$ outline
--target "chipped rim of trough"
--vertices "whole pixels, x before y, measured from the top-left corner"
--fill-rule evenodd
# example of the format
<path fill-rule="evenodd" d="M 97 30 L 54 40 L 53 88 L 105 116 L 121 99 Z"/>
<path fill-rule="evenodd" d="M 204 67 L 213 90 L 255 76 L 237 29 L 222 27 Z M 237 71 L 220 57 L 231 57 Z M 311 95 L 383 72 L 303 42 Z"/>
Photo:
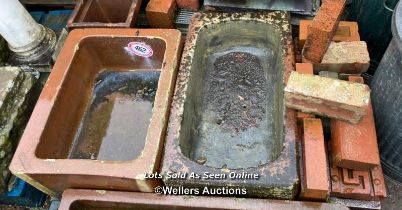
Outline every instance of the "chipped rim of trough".
<path fill-rule="evenodd" d="M 264 13 L 196 13 L 192 18 L 183 53 L 170 112 L 163 162 L 161 171 L 163 175 L 169 172 L 178 173 L 183 172 L 202 174 L 205 172 L 216 174 L 232 172 L 240 173 L 245 172 L 259 174 L 260 178 L 257 180 L 231 180 L 211 179 L 207 180 L 199 179 L 168 179 L 164 175 L 163 180 L 166 185 L 175 186 L 185 185 L 196 187 L 208 186 L 221 187 L 225 186 L 238 187 L 248 187 L 248 197 L 251 191 L 252 196 L 265 197 L 278 197 L 277 190 L 281 191 L 279 198 L 288 199 L 292 199 L 295 195 L 297 191 L 299 180 L 297 169 L 296 136 L 296 123 L 294 110 L 283 107 L 284 133 L 283 149 L 279 156 L 276 160 L 261 166 L 246 169 L 224 170 L 211 167 L 199 164 L 185 156 L 181 151 L 179 142 L 182 125 L 184 109 L 184 103 L 186 99 L 189 78 L 191 73 L 191 64 L 194 57 L 198 34 L 202 29 L 214 24 L 230 21 L 257 21 L 273 25 L 280 34 L 282 43 L 281 52 L 277 55 L 282 57 L 283 67 L 283 83 L 286 83 L 290 74 L 294 69 L 294 52 L 290 27 L 289 18 L 289 13 L 283 12 L 266 12 Z"/>
<path fill-rule="evenodd" d="M 345 210 L 349 208 L 340 204 L 323 203 L 300 201 L 292 201 L 261 199 L 243 199 L 245 198 L 206 196 L 176 196 L 170 195 L 168 196 L 149 193 L 125 192 L 98 190 L 68 189 L 63 194 L 60 205 L 59 210 L 70 210 L 72 206 L 75 202 L 85 201 L 98 202 L 105 202 L 138 205 L 144 205 L 160 207 L 160 209 L 194 209 L 259 209 L 327 209 Z"/>
<path fill-rule="evenodd" d="M 84 7 L 86 6 L 86 2 L 90 2 L 92 0 L 78 0 L 70 17 L 67 22 L 67 27 L 69 31 L 80 28 L 108 28 L 106 27 L 115 28 L 129 28 L 133 26 L 135 24 L 138 13 L 140 9 L 141 1 L 143 0 L 132 0 L 129 11 L 128 12 L 126 20 L 124 22 L 114 23 L 91 22 L 81 21 L 76 21 L 77 18 L 81 18 L 78 16 L 82 10 L 86 10 L 81 13 L 83 16 L 83 12 L 87 12 L 89 10 Z"/>
<path fill-rule="evenodd" d="M 94 177 L 115 178 L 135 181 L 140 191 L 154 191 L 146 185 L 143 185 L 143 181 L 153 182 L 155 180 L 146 180 L 144 176 L 147 173 L 153 173 L 158 171 L 164 140 L 172 94 L 177 73 L 178 62 L 180 50 L 181 34 L 178 30 L 172 29 L 77 29 L 70 32 L 51 73 L 43 89 L 15 153 L 10 168 L 11 172 L 20 178 L 46 193 L 56 197 L 59 194 L 38 182 L 33 179 L 31 175 L 36 175 L 61 176 L 66 175 Z M 144 148 L 139 157 L 129 161 L 110 161 L 83 159 L 42 159 L 37 157 L 35 153 L 48 120 L 54 110 L 54 105 L 61 91 L 66 78 L 71 70 L 71 65 L 81 42 L 90 37 L 128 38 L 132 37 L 157 38 L 163 40 L 166 44 L 166 48 L 159 81 L 153 108 L 153 112 L 146 139 Z M 113 182 L 104 183 L 105 188 L 113 187 Z M 68 185 L 71 179 L 65 181 Z"/>

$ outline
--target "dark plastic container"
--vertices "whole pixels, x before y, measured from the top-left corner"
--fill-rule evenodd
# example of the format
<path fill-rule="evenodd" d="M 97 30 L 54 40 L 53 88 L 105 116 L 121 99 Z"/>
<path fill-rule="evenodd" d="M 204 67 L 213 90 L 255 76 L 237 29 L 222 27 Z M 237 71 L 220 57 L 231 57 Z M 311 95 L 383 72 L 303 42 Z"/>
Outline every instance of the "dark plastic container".
<path fill-rule="evenodd" d="M 372 100 L 374 111 L 380 152 L 384 173 L 402 183 L 402 3 L 401 1 L 395 9 L 392 22 L 392 30 L 393 38 L 386 51 L 380 63 L 371 83 L 372 93 Z"/>
<path fill-rule="evenodd" d="M 368 73 L 373 74 L 378 65 L 392 38 L 391 28 L 392 10 L 395 6 L 399 0 L 352 0 L 350 4 L 346 7 L 345 12 L 345 19 L 352 21 L 357 21 L 359 25 L 359 32 L 362 40 L 367 42 L 370 56 L 371 60 L 371 64 Z"/>

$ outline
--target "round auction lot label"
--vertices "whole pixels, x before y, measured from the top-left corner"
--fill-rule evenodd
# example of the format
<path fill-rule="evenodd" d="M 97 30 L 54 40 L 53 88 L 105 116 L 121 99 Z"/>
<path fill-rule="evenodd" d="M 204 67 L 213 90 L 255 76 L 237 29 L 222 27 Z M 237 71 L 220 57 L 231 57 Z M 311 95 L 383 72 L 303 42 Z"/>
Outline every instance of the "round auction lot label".
<path fill-rule="evenodd" d="M 153 51 L 151 47 L 148 45 L 144 43 L 140 42 L 130 42 L 127 47 L 127 50 L 132 53 L 139 56 L 144 57 L 151 57 L 153 55 Z"/>

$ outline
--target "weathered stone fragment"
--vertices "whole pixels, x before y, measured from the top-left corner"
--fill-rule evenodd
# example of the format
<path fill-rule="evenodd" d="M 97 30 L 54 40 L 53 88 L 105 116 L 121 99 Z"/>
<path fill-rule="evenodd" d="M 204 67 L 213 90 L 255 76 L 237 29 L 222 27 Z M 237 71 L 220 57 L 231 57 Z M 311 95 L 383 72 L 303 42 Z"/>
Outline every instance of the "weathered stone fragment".
<path fill-rule="evenodd" d="M 285 102 L 287 107 L 299 110 L 303 112 L 316 114 L 318 115 L 347 121 L 355 124 L 358 123 L 365 114 L 370 100 L 370 91 L 368 86 L 363 84 L 353 83 L 345 81 L 313 75 L 301 74 L 297 72 L 292 72 L 289 78 L 285 91 Z"/>
<path fill-rule="evenodd" d="M 7 181 L 10 174 L 8 167 L 9 164 L 13 155 L 13 152 L 17 145 L 21 134 L 24 129 L 29 114 L 30 106 L 29 108 L 30 103 L 31 91 L 37 79 L 31 74 L 23 71 L 17 67 L 1 67 L 0 70 L 0 190 L 3 190 L 7 185 Z"/>

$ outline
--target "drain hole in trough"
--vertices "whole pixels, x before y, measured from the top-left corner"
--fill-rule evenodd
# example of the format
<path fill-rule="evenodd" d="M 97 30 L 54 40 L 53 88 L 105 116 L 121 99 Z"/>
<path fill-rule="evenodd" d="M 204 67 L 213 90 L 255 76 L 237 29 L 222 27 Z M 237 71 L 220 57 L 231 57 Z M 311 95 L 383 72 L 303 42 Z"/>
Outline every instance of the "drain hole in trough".
<path fill-rule="evenodd" d="M 86 159 L 109 160 L 123 161 L 132 160 L 140 155 L 144 147 L 148 128 L 152 114 L 152 109 L 158 83 L 160 72 L 156 71 L 139 72 L 137 71 L 124 72 L 110 71 L 104 71 L 98 75 L 95 81 L 92 97 L 87 108 L 82 121 L 75 138 L 74 144 L 70 153 L 70 159 Z"/>

